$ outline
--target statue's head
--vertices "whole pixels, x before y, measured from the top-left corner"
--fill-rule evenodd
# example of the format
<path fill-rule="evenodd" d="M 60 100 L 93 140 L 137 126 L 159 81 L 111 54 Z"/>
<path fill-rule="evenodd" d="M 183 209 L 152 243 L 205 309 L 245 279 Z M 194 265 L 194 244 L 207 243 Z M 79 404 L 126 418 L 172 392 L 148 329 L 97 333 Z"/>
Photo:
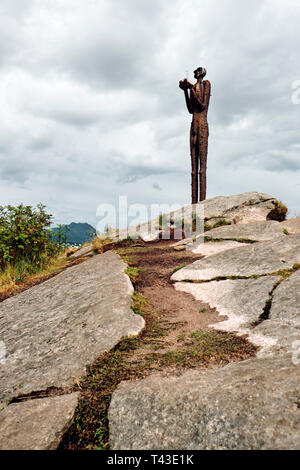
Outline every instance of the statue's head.
<path fill-rule="evenodd" d="M 195 79 L 202 78 L 204 78 L 205 77 L 207 72 L 206 73 L 206 69 L 202 67 L 198 67 L 194 72 L 194 75 Z"/>

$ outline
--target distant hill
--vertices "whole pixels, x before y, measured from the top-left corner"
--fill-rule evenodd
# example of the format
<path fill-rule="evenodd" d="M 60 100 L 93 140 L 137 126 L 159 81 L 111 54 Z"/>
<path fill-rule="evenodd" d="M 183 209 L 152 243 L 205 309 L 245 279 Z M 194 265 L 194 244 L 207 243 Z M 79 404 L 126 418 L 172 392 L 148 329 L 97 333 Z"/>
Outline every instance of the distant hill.
<path fill-rule="evenodd" d="M 68 225 L 64 225 L 61 227 L 65 227 L 69 229 L 67 232 L 67 242 L 73 245 L 80 245 L 91 240 L 91 236 L 90 235 L 91 233 L 96 234 L 96 230 L 90 224 L 86 223 L 74 223 L 74 222 Z M 52 230 L 55 234 L 57 232 L 57 228 L 53 228 Z M 55 235 L 54 238 L 55 240 Z"/>

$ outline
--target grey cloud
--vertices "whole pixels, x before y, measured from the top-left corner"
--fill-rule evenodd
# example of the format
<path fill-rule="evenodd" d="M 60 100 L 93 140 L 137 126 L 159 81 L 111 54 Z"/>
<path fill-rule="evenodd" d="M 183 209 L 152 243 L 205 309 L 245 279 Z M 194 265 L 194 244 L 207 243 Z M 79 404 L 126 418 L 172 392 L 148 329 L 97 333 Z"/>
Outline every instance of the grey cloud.
<path fill-rule="evenodd" d="M 121 184 L 134 183 L 138 181 L 154 175 L 161 175 L 168 174 L 170 171 L 169 167 L 162 164 L 161 165 L 153 164 L 151 157 L 147 156 L 143 156 L 137 157 L 134 161 L 130 161 L 126 160 L 123 155 L 119 154 L 112 154 L 109 159 L 109 166 L 106 166 L 106 173 L 111 172 L 111 176 L 116 179 L 116 182 Z M 142 163 L 138 163 L 139 160 Z"/>
<path fill-rule="evenodd" d="M 292 82 L 300 78 L 300 67 L 298 59 L 298 31 L 300 7 L 296 2 L 256 0 L 245 2 L 237 0 L 202 0 L 200 9 L 198 0 L 170 2 L 131 0 L 85 0 L 40 2 L 36 1 L 3 0 L 0 36 L 0 102 L 2 113 L 0 177 L 3 201 L 8 196 L 7 184 L 20 199 L 41 200 L 49 204 L 61 222 L 69 213 L 70 220 L 91 217 L 98 202 L 116 200 L 122 189 L 137 198 L 139 202 L 177 198 L 188 203 L 190 196 L 189 125 L 191 118 L 185 109 L 184 96 L 177 84 L 189 68 L 189 80 L 195 66 L 205 65 L 212 84 L 212 96 L 209 114 L 210 134 L 208 165 L 209 196 L 256 189 L 277 195 L 278 189 L 295 211 L 299 198 L 294 189 L 299 182 L 299 107 L 291 104 Z M 22 185 L 27 189 L 23 192 L 18 189 Z M 127 98 L 121 103 L 122 92 Z"/>

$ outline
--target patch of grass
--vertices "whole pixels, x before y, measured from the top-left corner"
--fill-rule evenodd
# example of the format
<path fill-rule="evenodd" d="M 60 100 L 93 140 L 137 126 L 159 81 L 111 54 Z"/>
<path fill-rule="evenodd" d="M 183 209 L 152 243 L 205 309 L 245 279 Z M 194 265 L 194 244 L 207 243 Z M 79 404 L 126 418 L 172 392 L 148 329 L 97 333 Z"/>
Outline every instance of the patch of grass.
<path fill-rule="evenodd" d="M 225 219 L 221 219 L 219 220 L 214 224 L 212 228 L 214 229 L 222 226 L 226 226 L 231 225 L 231 223 Z"/>
<path fill-rule="evenodd" d="M 290 235 L 290 234 L 287 229 L 283 229 L 283 233 L 286 235 Z"/>
<path fill-rule="evenodd" d="M 173 274 L 186 267 L 188 265 L 185 264 L 183 265 L 182 265 L 174 269 L 172 273 Z"/>
<path fill-rule="evenodd" d="M 251 344 L 242 337 L 237 337 L 231 334 L 215 331 L 211 331 L 197 330 L 191 334 L 187 346 L 161 354 L 152 354 L 151 358 L 161 366 L 165 366 L 169 367 L 173 366 L 185 368 L 194 368 L 200 365 L 204 366 L 213 363 L 224 365 L 234 360 L 243 360 L 256 353 L 257 348 Z"/>
<path fill-rule="evenodd" d="M 232 238 L 228 239 L 220 238 L 213 238 L 209 236 L 204 236 L 204 241 L 207 242 L 212 242 L 216 243 L 226 241 L 235 241 L 239 243 L 252 244 L 258 243 L 257 242 L 257 241 L 249 239 L 239 238 Z"/>
<path fill-rule="evenodd" d="M 125 263 L 129 266 L 136 266 L 138 262 L 138 260 L 137 256 L 130 254 L 132 255 L 122 255 L 122 258 Z"/>
<path fill-rule="evenodd" d="M 132 283 L 135 283 L 138 279 L 141 271 L 142 270 L 136 267 L 132 267 L 128 266 L 125 272 L 129 277 Z"/>
<path fill-rule="evenodd" d="M 147 298 L 142 295 L 142 294 L 138 292 L 134 292 L 133 296 L 132 297 L 132 303 L 131 307 L 134 312 L 135 313 L 142 316 L 146 313 L 146 309 L 148 304 L 148 302 Z"/>
<path fill-rule="evenodd" d="M 183 334 L 179 334 L 177 337 L 177 342 L 181 342 L 185 341 L 186 335 L 186 333 L 181 333 Z"/>
<path fill-rule="evenodd" d="M 202 313 L 204 313 L 208 310 L 206 308 L 202 308 L 202 310 L 201 308 L 199 312 Z"/>
<path fill-rule="evenodd" d="M 70 264 L 68 258 L 62 253 L 49 259 L 44 262 L 38 261 L 34 263 L 24 259 L 19 261 L 14 264 L 8 264 L 3 271 L 0 271 L 0 291 L 1 297 L 5 298 L 7 296 L 13 295 L 21 291 L 28 284 L 32 285 L 41 282 L 45 278 L 55 273 L 59 273 L 62 269 Z"/>

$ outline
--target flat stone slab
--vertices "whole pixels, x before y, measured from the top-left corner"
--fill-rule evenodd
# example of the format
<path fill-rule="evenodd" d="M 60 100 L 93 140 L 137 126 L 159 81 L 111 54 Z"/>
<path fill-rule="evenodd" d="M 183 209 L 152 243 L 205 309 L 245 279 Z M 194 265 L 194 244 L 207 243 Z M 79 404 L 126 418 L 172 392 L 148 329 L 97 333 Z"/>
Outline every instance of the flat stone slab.
<path fill-rule="evenodd" d="M 82 247 L 74 253 L 70 255 L 70 258 L 75 259 L 85 256 L 92 255 L 92 247 L 91 245 L 87 245 L 87 246 Z"/>
<path fill-rule="evenodd" d="M 262 354 L 277 343 L 277 338 L 256 333 L 251 327 L 253 323 L 258 321 L 263 312 L 270 293 L 280 278 L 279 276 L 268 276 L 257 279 L 214 281 L 207 283 L 196 284 L 183 282 L 175 284 L 175 289 L 192 295 L 197 299 L 209 304 L 211 308 L 216 308 L 219 314 L 229 317 L 224 321 L 211 326 L 218 330 L 238 333 L 240 335 L 248 334 L 250 341 L 256 345 L 262 347 L 261 355 Z"/>
<path fill-rule="evenodd" d="M 85 374 L 86 366 L 94 362 L 100 354 L 112 348 L 124 337 L 138 334 L 144 328 L 144 319 L 131 310 L 131 297 L 134 289 L 128 277 L 124 272 L 126 265 L 116 253 L 111 251 L 94 257 L 76 266 L 70 268 L 47 281 L 0 303 L 0 340 L 5 344 L 6 354 L 0 365 L 0 402 L 5 402 L 11 398 L 52 387 L 66 387 Z"/>
<path fill-rule="evenodd" d="M 224 226 L 217 228 L 211 230 L 205 233 L 205 236 L 213 240 L 219 239 L 226 240 L 239 240 L 262 241 L 266 241 L 271 240 L 275 238 L 287 236 L 283 232 L 284 229 L 280 223 L 275 221 L 262 221 L 264 222 L 241 224 L 237 224 L 228 226 Z"/>
<path fill-rule="evenodd" d="M 141 381 L 121 383 L 113 394 L 109 412 L 110 440 L 111 448 L 115 450 L 161 450 L 256 450 L 300 450 L 300 422 L 299 389 L 300 366 L 294 365 L 290 355 L 282 355 L 275 358 L 258 358 L 228 365 L 221 369 L 201 370 L 190 370 L 178 377 L 165 377 L 161 375 L 152 375 Z"/>
<path fill-rule="evenodd" d="M 282 228 L 286 230 L 291 234 L 300 234 L 300 217 L 296 217 L 298 218 L 289 219 L 281 223 Z"/>
<path fill-rule="evenodd" d="M 205 242 L 193 245 L 195 246 L 193 247 L 189 247 L 193 253 L 198 254 L 205 256 L 210 256 L 214 254 L 220 253 L 227 250 L 234 248 L 239 248 L 243 246 L 248 246 L 244 243 L 241 243 L 236 241 L 226 240 L 227 241 L 215 242 Z M 173 248 L 176 249 L 180 248 L 180 246 Z"/>
<path fill-rule="evenodd" d="M 35 399 L 9 405 L 4 411 L 0 412 L 0 450 L 56 450 L 64 433 L 68 428 L 72 421 L 79 397 L 79 393 L 39 399 Z"/>
<path fill-rule="evenodd" d="M 260 275 L 272 273 L 276 273 L 277 271 L 292 268 L 295 264 L 300 262 L 300 235 L 291 235 L 282 237 L 276 240 L 251 244 L 241 247 L 235 248 L 216 254 L 209 256 L 190 265 L 173 274 L 171 278 L 174 281 L 202 281 L 211 280 L 222 277 L 234 276 L 237 277 L 249 277 L 253 275 Z"/>

